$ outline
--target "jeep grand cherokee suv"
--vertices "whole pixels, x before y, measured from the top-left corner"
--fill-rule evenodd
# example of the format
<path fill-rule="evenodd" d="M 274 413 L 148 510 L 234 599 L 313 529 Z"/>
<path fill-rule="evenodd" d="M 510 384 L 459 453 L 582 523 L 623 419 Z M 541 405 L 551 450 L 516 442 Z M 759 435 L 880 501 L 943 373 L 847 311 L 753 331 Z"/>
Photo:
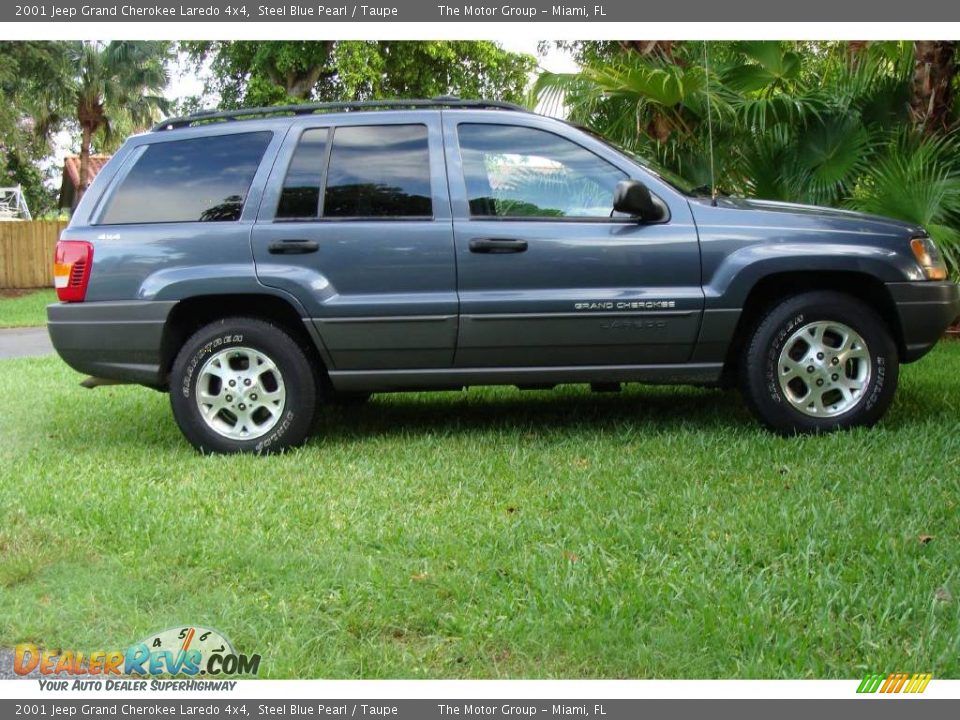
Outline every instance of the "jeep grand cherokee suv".
<path fill-rule="evenodd" d="M 589 383 L 599 390 L 627 382 L 739 385 L 752 411 L 769 428 L 785 434 L 827 431 L 876 423 L 892 401 L 900 364 L 922 358 L 960 310 L 960 296 L 925 229 L 892 219 L 783 203 L 698 197 L 635 159 L 571 125 L 498 102 L 443 100 L 311 105 L 200 114 L 164 121 L 150 132 L 131 138 L 96 177 L 57 246 L 55 279 L 61 302 L 48 308 L 49 332 L 61 357 L 95 384 L 125 381 L 169 391 L 174 417 L 191 444 L 206 452 L 275 451 L 305 440 L 320 404 L 361 401 L 374 392 L 461 388 L 489 384 L 547 387 L 563 383 Z"/>

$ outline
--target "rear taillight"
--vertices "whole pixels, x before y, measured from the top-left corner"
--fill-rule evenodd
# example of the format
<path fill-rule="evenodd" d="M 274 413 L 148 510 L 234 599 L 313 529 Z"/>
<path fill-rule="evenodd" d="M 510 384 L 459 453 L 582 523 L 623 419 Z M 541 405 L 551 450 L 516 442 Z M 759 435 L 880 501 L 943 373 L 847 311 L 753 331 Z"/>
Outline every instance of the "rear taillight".
<path fill-rule="evenodd" d="M 54 270 L 54 280 L 59 300 L 63 302 L 82 302 L 85 296 L 90 275 L 93 256 L 93 247 L 88 241 L 60 240 L 56 246 Z"/>

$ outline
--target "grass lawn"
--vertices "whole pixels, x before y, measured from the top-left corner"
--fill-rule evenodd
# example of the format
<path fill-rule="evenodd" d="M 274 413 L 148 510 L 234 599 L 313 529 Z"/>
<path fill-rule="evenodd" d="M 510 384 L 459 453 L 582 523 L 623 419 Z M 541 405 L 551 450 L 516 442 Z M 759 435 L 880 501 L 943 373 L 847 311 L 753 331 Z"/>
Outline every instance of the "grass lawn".
<path fill-rule="evenodd" d="M 31 640 L 44 646 L 86 650 L 122 648 L 156 630 L 188 622 L 218 627 L 245 653 L 262 653 L 261 677 L 861 677 L 865 672 L 930 671 L 937 677 L 960 677 L 960 342 L 947 342 L 904 372 L 898 399 L 880 428 L 838 435 L 785 440 L 758 429 L 735 394 L 711 390 L 632 387 L 613 397 L 571 387 L 554 393 L 494 389 L 376 397 L 367 407 L 329 411 L 310 445 L 281 457 L 200 457 L 180 438 L 164 395 L 134 386 L 82 390 L 78 376 L 55 358 L 0 361 L 0 468 L 0 647 Z"/>
<path fill-rule="evenodd" d="M 46 325 L 46 306 L 57 301 L 55 289 L 42 289 L 40 290 L 0 290 L 0 328 L 39 326 Z"/>

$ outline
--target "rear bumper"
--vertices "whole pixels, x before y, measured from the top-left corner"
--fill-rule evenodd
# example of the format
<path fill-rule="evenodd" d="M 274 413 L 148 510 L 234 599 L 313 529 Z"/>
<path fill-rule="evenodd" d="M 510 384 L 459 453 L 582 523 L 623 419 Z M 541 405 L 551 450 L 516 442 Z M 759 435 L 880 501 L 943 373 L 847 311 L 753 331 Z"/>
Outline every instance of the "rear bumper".
<path fill-rule="evenodd" d="M 101 378 L 158 387 L 164 386 L 166 381 L 161 372 L 161 344 L 167 316 L 177 302 L 148 301 L 110 302 L 54 304 L 47 307 L 48 329 L 54 348 L 65 362 L 79 372 Z"/>
<path fill-rule="evenodd" d="M 944 331 L 960 314 L 960 285 L 950 282 L 929 282 L 888 283 L 887 287 L 896 306 L 903 335 L 904 344 L 902 362 L 911 362 L 923 357 L 933 347 Z"/>

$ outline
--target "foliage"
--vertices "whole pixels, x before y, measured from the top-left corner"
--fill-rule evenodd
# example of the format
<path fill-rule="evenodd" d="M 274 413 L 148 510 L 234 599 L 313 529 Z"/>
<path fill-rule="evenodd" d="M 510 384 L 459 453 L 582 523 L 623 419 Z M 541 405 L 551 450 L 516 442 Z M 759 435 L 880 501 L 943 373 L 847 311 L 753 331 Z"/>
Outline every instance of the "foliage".
<path fill-rule="evenodd" d="M 162 95 L 169 81 L 166 65 L 171 58 L 171 43 L 164 41 L 122 41 L 98 42 L 73 41 L 65 43 L 63 58 L 64 65 L 50 84 L 38 90 L 38 102 L 35 112 L 37 127 L 44 132 L 63 127 L 80 129 L 81 195 L 89 182 L 87 172 L 89 155 L 96 149 L 109 152 L 117 147 L 131 133 L 147 127 L 169 109 L 170 103 Z"/>
<path fill-rule="evenodd" d="M 577 43 L 570 47 L 585 63 L 578 74 L 540 74 L 530 98 L 556 112 L 568 112 L 570 117 L 703 187 L 711 186 L 709 136 L 712 128 L 716 184 L 723 192 L 774 199 L 861 209 L 924 224 L 942 245 L 955 273 L 960 272 L 960 202 L 957 195 L 960 160 L 955 132 L 948 129 L 938 135 L 915 125 L 910 102 L 915 89 L 913 44 L 904 42 L 850 43 L 753 41 L 743 42 L 645 44 Z"/>
<path fill-rule="evenodd" d="M 22 185 L 30 211 L 35 215 L 50 211 L 56 204 L 54 194 L 44 185 L 47 173 L 41 169 L 42 162 L 51 152 L 49 133 L 36 133 L 36 99 L 38 92 L 55 80 L 57 69 L 63 65 L 65 47 L 63 43 L 44 41 L 1 41 L 0 46 L 0 95 L 4 100 L 0 105 L 0 186 Z"/>
<path fill-rule="evenodd" d="M 859 210 L 902 218 L 923 225 L 938 243 L 949 265 L 955 269 L 960 266 L 960 187 L 960 138 L 955 134 L 943 137 L 925 136 L 900 132 L 875 156 L 873 161 L 862 173 L 848 205 Z"/>
<path fill-rule="evenodd" d="M 218 105 L 225 108 L 259 106 L 301 102 L 426 97 L 454 95 L 512 100 L 522 100 L 529 74 L 537 66 L 533 57 L 506 51 L 490 41 L 287 41 L 265 42 L 243 41 L 193 41 L 180 43 L 180 50 L 192 59 L 197 70 L 208 74 L 206 93 L 219 99 Z"/>

